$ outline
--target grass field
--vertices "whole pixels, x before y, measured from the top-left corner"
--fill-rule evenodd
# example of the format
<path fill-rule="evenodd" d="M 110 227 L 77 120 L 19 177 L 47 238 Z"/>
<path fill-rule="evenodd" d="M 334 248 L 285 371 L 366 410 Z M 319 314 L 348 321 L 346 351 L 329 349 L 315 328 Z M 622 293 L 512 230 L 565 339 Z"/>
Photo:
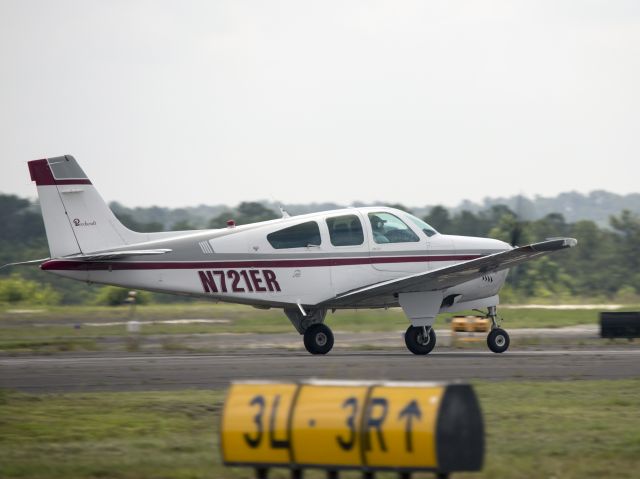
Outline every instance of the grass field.
<path fill-rule="evenodd" d="M 138 306 L 135 312 L 135 319 L 142 321 L 160 321 L 172 319 L 220 319 L 228 321 L 216 324 L 183 324 L 177 325 L 157 324 L 152 326 L 153 334 L 164 333 L 233 332 L 273 332 L 290 331 L 291 325 L 280 309 L 262 310 L 240 305 L 205 303 L 189 303 L 187 304 L 153 305 Z M 5 307 L 0 309 L 0 325 L 26 323 L 38 323 L 42 328 L 53 327 L 61 323 L 65 326 L 90 322 L 107 322 L 126 321 L 131 318 L 129 306 L 106 307 L 96 306 L 68 306 L 60 307 L 14 309 Z M 542 308 L 521 308 L 509 306 L 499 309 L 499 315 L 504 317 L 506 325 L 513 328 L 562 327 L 579 324 L 597 323 L 599 311 L 591 309 L 568 309 L 554 310 Z M 393 308 L 388 310 L 341 310 L 327 314 L 327 322 L 337 329 L 353 331 L 366 329 L 368 331 L 386 331 L 406 328 L 407 320 L 400 308 Z M 446 320 L 454 315 L 446 313 L 438 317 L 437 323 L 444 324 Z M 632 305 L 621 308 L 622 310 L 638 309 Z M 473 312 L 463 312 L 455 314 L 477 314 Z M 99 331 L 115 331 L 107 327 Z M 120 332 L 123 327 L 117 326 L 115 330 Z"/>
<path fill-rule="evenodd" d="M 0 395 L 0 477 L 7 478 L 245 478 L 254 477 L 249 469 L 226 469 L 220 464 L 217 439 L 219 413 L 224 393 L 220 391 L 204 391 L 30 395 L 4 391 Z M 462 478 L 603 477 L 636 478 L 640 469 L 640 417 L 636 400 L 640 395 L 640 379 L 619 381 L 595 381 L 478 383 L 476 387 L 483 409 L 487 431 L 487 453 L 483 473 L 453 475 Z M 304 477 L 318 478 L 326 476 L 315 471 Z M 289 477 L 283 471 L 269 477 Z M 354 473 L 343 477 L 361 477 Z M 415 477 L 433 477 L 426 474 Z"/>
<path fill-rule="evenodd" d="M 131 317 L 129 306 L 111 307 L 72 306 L 41 309 L 0 309 L 0 350 L 56 352 L 74 350 L 98 350 L 96 339 L 127 336 L 124 323 Z M 145 323 L 140 331 L 142 335 L 200 334 L 257 332 L 266 333 L 291 332 L 293 328 L 281 310 L 262 310 L 238 305 L 203 303 L 137 306 L 134 319 L 145 322 L 158 322 L 151 324 Z M 598 320 L 598 310 L 573 309 L 558 310 L 521 308 L 509 308 L 499 310 L 500 315 L 504 317 L 503 326 L 508 329 L 525 328 L 561 327 L 582 324 L 595 324 Z M 351 310 L 328 313 L 326 323 L 336 331 L 403 331 L 409 323 L 399 308 L 387 310 Z M 221 321 L 216 323 L 170 324 L 160 322 L 173 319 L 211 319 Z M 437 318 L 436 327 L 445 327 L 452 314 L 443 314 Z M 113 325 L 104 325 L 113 322 L 121 323 Z M 631 306 L 624 309 L 635 309 Z"/>

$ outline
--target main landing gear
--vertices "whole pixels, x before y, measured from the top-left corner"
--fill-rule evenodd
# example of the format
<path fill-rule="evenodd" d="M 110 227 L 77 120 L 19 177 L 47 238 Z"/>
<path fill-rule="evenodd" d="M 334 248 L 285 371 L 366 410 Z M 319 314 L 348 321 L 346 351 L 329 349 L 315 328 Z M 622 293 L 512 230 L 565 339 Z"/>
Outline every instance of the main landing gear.
<path fill-rule="evenodd" d="M 431 352 L 435 346 L 436 342 L 436 335 L 434 329 L 430 326 L 409 326 L 404 336 L 407 348 L 413 353 L 417 355 L 425 355 Z"/>
<path fill-rule="evenodd" d="M 321 309 L 305 311 L 306 315 L 303 315 L 301 309 L 285 309 L 284 312 L 298 332 L 303 335 L 303 339 L 304 345 L 308 352 L 315 355 L 321 354 L 322 355 L 326 354 L 332 349 L 334 342 L 334 337 L 330 328 L 323 323 L 326 315 L 326 310 Z"/>
<path fill-rule="evenodd" d="M 491 319 L 491 330 L 487 337 L 487 344 L 490 350 L 495 353 L 504 353 L 508 348 L 511 341 L 507 332 L 498 326 L 496 319 L 497 317 L 497 310 L 496 306 L 489 307 L 487 316 Z"/>
<path fill-rule="evenodd" d="M 303 337 L 305 347 L 310 354 L 326 354 L 332 349 L 334 342 L 333 334 L 330 328 L 323 324 L 312 324 L 305 332 Z"/>

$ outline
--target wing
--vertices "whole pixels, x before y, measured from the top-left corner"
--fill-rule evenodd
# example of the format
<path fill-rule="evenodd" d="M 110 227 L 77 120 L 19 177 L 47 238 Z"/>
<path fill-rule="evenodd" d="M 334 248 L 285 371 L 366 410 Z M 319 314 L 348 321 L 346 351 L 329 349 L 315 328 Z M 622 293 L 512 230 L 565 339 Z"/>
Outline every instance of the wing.
<path fill-rule="evenodd" d="M 434 270 L 410 275 L 395 279 L 377 283 L 339 295 L 320 304 L 324 307 L 351 307 L 364 306 L 372 304 L 390 304 L 397 303 L 397 294 L 402 293 L 432 291 L 448 288 L 480 277 L 486 274 L 510 268 L 524 262 L 555 251 L 572 247 L 577 244 L 577 240 L 572 238 L 558 238 L 520 247 Z"/>

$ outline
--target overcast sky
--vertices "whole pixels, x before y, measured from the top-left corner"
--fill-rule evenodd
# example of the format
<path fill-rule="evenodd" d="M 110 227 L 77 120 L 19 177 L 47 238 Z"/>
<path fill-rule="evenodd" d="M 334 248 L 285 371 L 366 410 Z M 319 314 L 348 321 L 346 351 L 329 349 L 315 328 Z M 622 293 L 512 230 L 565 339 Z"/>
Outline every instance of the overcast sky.
<path fill-rule="evenodd" d="M 117 200 L 129 206 L 237 203 L 243 200 L 270 199 L 286 203 L 332 201 L 348 204 L 354 200 L 396 202 L 415 206 L 522 193 L 549 196 L 563 191 L 605 189 L 619 193 L 640 192 L 640 1 L 572 1 L 284 1 L 62 1 L 0 0 L 0 192 L 35 197 L 35 187 L 30 183 L 25 161 L 64 154 L 74 155 L 107 201 Z"/>

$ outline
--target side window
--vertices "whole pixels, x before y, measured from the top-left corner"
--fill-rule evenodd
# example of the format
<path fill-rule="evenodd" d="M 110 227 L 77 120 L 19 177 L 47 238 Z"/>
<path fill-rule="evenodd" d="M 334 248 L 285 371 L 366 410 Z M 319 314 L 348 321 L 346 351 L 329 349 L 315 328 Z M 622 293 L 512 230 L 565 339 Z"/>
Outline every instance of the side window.
<path fill-rule="evenodd" d="M 360 219 L 355 215 L 346 215 L 325 219 L 329 230 L 331 244 L 335 246 L 350 246 L 363 244 L 364 240 L 362 225 Z"/>
<path fill-rule="evenodd" d="M 313 245 L 317 246 L 321 244 L 321 238 L 318 224 L 314 221 L 311 221 L 293 226 L 268 234 L 267 239 L 271 246 L 276 249 L 297 248 Z"/>
<path fill-rule="evenodd" d="M 378 213 L 369 213 L 369 218 L 372 228 L 374 241 L 379 244 L 386 243 L 418 242 L 419 238 L 401 219 L 389 213 L 380 212 Z"/>

